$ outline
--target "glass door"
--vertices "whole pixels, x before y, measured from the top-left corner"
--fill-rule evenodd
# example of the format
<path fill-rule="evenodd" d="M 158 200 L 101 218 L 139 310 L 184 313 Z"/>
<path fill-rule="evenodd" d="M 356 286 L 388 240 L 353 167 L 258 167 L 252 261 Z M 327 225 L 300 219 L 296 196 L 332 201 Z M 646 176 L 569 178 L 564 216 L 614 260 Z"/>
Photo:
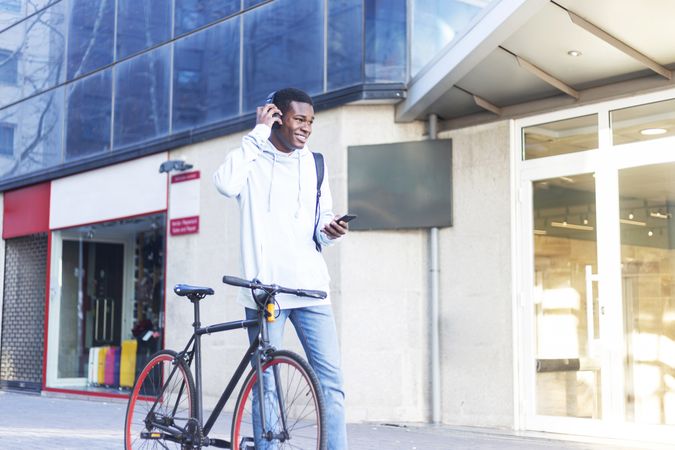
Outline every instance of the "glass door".
<path fill-rule="evenodd" d="M 82 226 L 53 232 L 51 242 L 50 296 L 47 355 L 47 388 L 119 394 L 131 388 L 136 374 L 152 354 L 161 348 L 163 328 L 165 221 L 164 213 L 147 216 Z"/>
<path fill-rule="evenodd" d="M 625 384 L 624 393 L 626 421 L 638 424 L 665 425 L 675 425 L 675 226 L 673 222 L 675 199 L 675 162 L 623 169 L 619 171 L 619 192 L 621 223 L 621 267 L 625 337 Z"/>
<path fill-rule="evenodd" d="M 534 332 L 534 411 L 536 415 L 600 419 L 603 415 L 602 364 L 600 350 L 600 328 L 597 280 L 597 231 L 595 181 L 592 173 L 543 179 L 532 183 L 532 234 L 534 255 L 532 308 L 532 321 Z"/>

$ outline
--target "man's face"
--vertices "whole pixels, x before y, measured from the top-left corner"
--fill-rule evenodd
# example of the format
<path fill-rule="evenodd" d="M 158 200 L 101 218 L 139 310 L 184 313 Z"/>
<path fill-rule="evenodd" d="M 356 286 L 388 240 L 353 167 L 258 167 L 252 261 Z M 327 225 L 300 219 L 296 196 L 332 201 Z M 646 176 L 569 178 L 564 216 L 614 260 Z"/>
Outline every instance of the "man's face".
<path fill-rule="evenodd" d="M 288 153 L 305 146 L 312 131 L 312 126 L 314 119 L 314 110 L 311 104 L 293 101 L 289 105 L 288 109 L 282 116 L 282 126 L 276 129 L 274 135 L 276 138 L 274 144 L 281 151 Z"/>

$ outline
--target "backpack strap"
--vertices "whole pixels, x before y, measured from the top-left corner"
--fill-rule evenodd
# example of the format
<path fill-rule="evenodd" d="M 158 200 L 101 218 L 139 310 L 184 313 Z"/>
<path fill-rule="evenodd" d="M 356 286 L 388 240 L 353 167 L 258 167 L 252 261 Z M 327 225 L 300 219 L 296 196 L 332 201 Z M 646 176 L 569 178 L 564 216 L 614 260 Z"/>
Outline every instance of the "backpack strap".
<path fill-rule="evenodd" d="M 316 234 L 319 221 L 320 213 L 320 206 L 321 188 L 324 176 L 324 159 L 321 153 L 312 152 L 314 159 L 316 169 L 317 179 L 317 190 L 315 212 L 315 220 L 314 225 L 313 238 L 317 251 L 321 253 L 322 249 L 321 244 L 320 244 Z"/>

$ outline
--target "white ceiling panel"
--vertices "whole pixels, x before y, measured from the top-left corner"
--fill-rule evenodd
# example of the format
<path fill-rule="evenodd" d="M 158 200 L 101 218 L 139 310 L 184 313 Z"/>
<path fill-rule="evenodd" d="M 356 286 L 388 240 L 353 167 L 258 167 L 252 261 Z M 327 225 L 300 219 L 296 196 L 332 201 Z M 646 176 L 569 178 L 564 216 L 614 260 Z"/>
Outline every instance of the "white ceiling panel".
<path fill-rule="evenodd" d="M 555 0 L 561 5 L 594 24 L 615 37 L 664 66 L 675 62 L 675 9 L 675 0 Z"/>
<path fill-rule="evenodd" d="M 476 105 L 472 96 L 456 88 L 452 88 L 434 104 L 430 107 L 434 111 L 439 111 L 439 116 L 443 119 L 449 119 L 461 116 L 470 113 L 474 113 L 483 112 L 484 110 Z"/>
<path fill-rule="evenodd" d="M 563 82 L 576 88 L 593 81 L 613 78 L 623 74 L 641 71 L 645 69 L 644 65 L 571 22 L 566 11 L 551 2 L 523 27 L 504 42 L 503 46 Z M 574 57 L 567 54 L 572 50 L 580 51 L 583 55 Z"/>
<path fill-rule="evenodd" d="M 457 85 L 485 99 L 498 106 L 505 106 L 517 103 L 560 94 L 559 91 L 530 73 L 519 66 L 515 57 L 501 49 L 496 49 L 464 78 L 457 83 Z"/>

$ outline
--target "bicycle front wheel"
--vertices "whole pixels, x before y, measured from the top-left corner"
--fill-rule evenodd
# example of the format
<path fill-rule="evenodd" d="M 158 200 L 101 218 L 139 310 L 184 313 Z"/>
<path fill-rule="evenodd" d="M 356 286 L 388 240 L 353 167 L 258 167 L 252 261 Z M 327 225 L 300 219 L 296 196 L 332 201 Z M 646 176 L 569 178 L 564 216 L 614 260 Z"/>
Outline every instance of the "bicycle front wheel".
<path fill-rule="evenodd" d="M 295 353 L 286 351 L 276 351 L 263 365 L 263 412 L 260 411 L 258 377 L 255 369 L 251 370 L 244 383 L 235 407 L 232 429 L 232 448 L 237 449 L 255 448 L 256 450 L 285 449 L 322 450 L 326 448 L 326 436 L 324 430 L 324 404 L 319 382 L 314 372 L 305 360 Z M 265 425 L 264 432 L 261 425 L 263 414 Z"/>
<path fill-rule="evenodd" d="M 183 360 L 177 357 L 176 353 L 170 350 L 164 350 L 155 354 L 141 371 L 132 391 L 127 408 L 124 437 L 126 450 L 155 448 L 162 449 L 172 448 L 180 449 L 184 431 L 194 426 L 194 418 L 196 411 L 196 398 L 194 382 L 191 373 Z"/>

